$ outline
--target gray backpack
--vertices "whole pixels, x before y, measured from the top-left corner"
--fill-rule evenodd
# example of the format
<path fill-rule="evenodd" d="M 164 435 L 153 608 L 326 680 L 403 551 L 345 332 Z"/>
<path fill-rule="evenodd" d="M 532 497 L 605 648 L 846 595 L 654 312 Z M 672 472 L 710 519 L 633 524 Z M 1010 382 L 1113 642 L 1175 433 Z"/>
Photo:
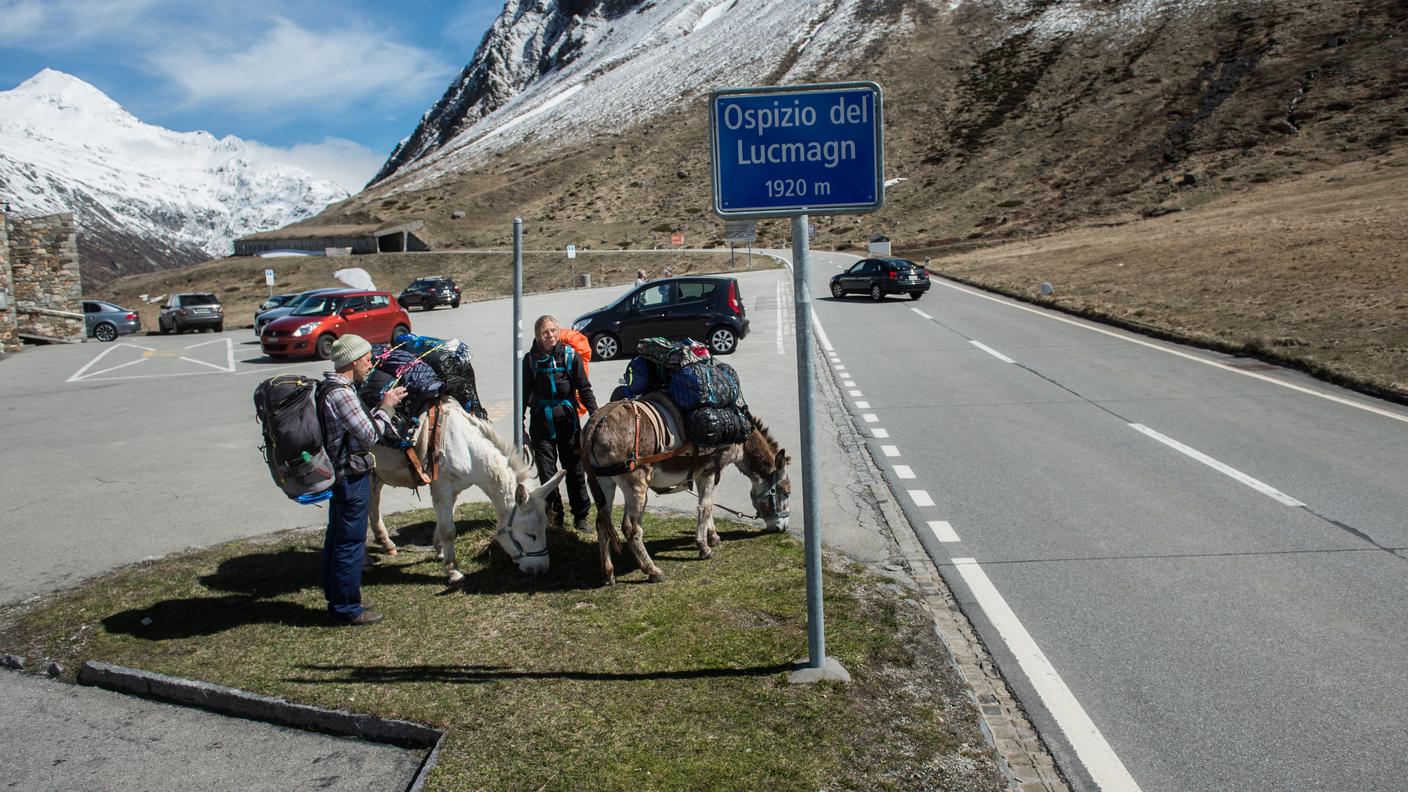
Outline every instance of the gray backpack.
<path fill-rule="evenodd" d="M 323 382 L 298 375 L 279 375 L 260 382 L 253 395 L 256 416 L 261 424 L 263 439 L 262 451 L 274 481 L 288 497 L 302 504 L 314 504 L 330 498 L 337 473 L 326 451 L 319 414 L 324 386 Z"/>

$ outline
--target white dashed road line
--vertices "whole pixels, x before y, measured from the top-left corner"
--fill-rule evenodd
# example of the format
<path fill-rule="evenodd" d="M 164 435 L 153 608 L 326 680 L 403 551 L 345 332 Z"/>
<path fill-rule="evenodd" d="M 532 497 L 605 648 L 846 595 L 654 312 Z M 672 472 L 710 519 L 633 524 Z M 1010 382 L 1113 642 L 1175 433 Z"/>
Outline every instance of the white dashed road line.
<path fill-rule="evenodd" d="M 915 475 L 911 468 L 906 465 L 894 465 L 893 469 L 897 478 L 904 480 L 914 479 Z"/>
<path fill-rule="evenodd" d="M 999 352 L 975 340 L 970 340 L 971 344 L 1006 363 L 1013 364 L 1015 361 Z"/>
<path fill-rule="evenodd" d="M 1185 455 L 1286 505 L 1294 507 L 1301 507 L 1305 504 L 1254 478 L 1213 458 L 1141 424 L 1129 423 L 1130 427 Z"/>
<path fill-rule="evenodd" d="M 928 521 L 927 524 L 930 530 L 941 543 L 955 543 L 960 541 L 958 536 L 948 521 Z"/>
<path fill-rule="evenodd" d="M 877 423 L 879 419 L 877 415 L 873 413 L 866 413 L 862 415 L 863 421 L 867 423 Z"/>
<path fill-rule="evenodd" d="M 975 559 L 969 558 L 955 558 L 951 561 L 982 609 L 1020 665 L 1023 671 L 1069 741 L 1098 788 L 1104 792 L 1136 792 L 1140 789 L 1121 761 L 1031 636 L 1012 611 Z"/>
<path fill-rule="evenodd" d="M 932 316 L 916 308 L 910 308 L 913 312 L 927 320 L 931 320 L 934 318 Z"/>
<path fill-rule="evenodd" d="M 899 457 L 900 453 L 898 447 L 894 445 L 882 445 L 882 453 L 887 457 Z"/>
<path fill-rule="evenodd" d="M 934 506 L 936 504 L 926 490 L 907 490 L 907 493 L 917 506 L 924 507 Z"/>
<path fill-rule="evenodd" d="M 872 436 L 878 439 L 885 439 L 889 438 L 888 432 L 885 428 L 872 428 Z"/>
<path fill-rule="evenodd" d="M 868 401 L 858 400 L 854 403 L 857 409 L 870 409 L 870 405 Z"/>

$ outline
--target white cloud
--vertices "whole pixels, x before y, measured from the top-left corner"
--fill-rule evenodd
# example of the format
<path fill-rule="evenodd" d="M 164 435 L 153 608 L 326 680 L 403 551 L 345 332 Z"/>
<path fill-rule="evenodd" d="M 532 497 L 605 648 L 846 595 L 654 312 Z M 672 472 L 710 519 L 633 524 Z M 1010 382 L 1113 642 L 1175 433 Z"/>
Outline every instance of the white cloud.
<path fill-rule="evenodd" d="M 330 180 L 342 187 L 350 194 L 357 194 L 381 166 L 386 156 L 350 140 L 329 137 L 318 143 L 297 144 L 288 149 L 269 146 L 253 141 L 247 141 L 255 156 L 266 162 L 301 168 L 320 178 Z"/>
<path fill-rule="evenodd" d="M 288 19 L 276 18 L 268 34 L 241 52 L 213 52 L 206 48 L 188 48 L 151 55 L 148 60 L 161 72 L 185 91 L 187 106 L 227 105 L 233 108 L 262 110 L 291 109 L 305 118 L 319 111 L 365 112 L 366 105 L 396 104 L 399 97 L 419 97 L 432 91 L 450 75 L 452 70 L 427 51 L 385 39 L 376 33 L 354 28 L 311 31 Z"/>
<path fill-rule="evenodd" d="M 132 29 L 142 15 L 156 4 L 156 0 L 28 0 L 0 0 L 0 37 L 8 43 L 51 49 L 67 48 L 99 38 Z"/>

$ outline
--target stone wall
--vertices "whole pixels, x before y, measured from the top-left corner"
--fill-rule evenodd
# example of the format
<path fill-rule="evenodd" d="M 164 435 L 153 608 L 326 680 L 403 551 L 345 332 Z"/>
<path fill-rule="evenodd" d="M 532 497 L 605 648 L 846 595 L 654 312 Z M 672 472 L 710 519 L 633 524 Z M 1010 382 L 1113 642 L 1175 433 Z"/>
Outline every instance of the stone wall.
<path fill-rule="evenodd" d="M 10 220 L 4 213 L 0 213 L 0 288 L 4 294 L 4 307 L 0 309 L 0 355 L 18 351 L 20 344 L 16 328 L 16 314 L 14 308 L 14 302 L 7 229 Z"/>
<path fill-rule="evenodd" d="M 49 340 L 79 342 L 84 338 L 80 266 L 77 249 L 77 234 L 73 214 L 66 213 L 39 217 L 10 219 L 8 230 L 9 269 L 18 336 Z"/>

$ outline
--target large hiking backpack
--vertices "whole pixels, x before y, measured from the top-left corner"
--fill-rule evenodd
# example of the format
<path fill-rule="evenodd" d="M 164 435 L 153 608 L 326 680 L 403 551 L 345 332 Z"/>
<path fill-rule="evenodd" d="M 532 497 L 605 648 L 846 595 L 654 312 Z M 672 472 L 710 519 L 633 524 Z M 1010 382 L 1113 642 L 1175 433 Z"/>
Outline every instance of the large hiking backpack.
<path fill-rule="evenodd" d="M 331 498 L 336 475 L 334 466 L 326 451 L 319 414 L 323 387 L 320 381 L 297 375 L 278 375 L 262 382 L 256 387 L 253 398 L 256 416 L 261 424 L 264 444 L 261 448 L 273 479 L 289 498 L 304 504 L 316 503 Z"/>
<path fill-rule="evenodd" d="M 723 407 L 734 408 L 741 400 L 741 391 L 736 371 L 727 364 L 711 360 L 686 366 L 673 374 L 668 383 L 667 391 L 671 399 L 682 412 L 689 412 L 701 407 Z"/>
<path fill-rule="evenodd" d="M 583 333 L 572 328 L 568 327 L 560 330 L 559 337 L 560 341 L 571 346 L 582 360 L 583 375 L 589 378 L 589 366 L 592 356 L 592 349 L 589 341 Z M 579 416 L 585 415 L 587 411 L 585 405 L 581 404 L 579 399 L 577 408 Z"/>
<path fill-rule="evenodd" d="M 710 356 L 708 347 L 692 339 L 676 342 L 672 342 L 660 337 L 652 337 L 641 340 L 637 346 L 637 354 L 652 362 L 662 365 L 667 373 L 671 374 L 688 365 L 708 360 Z"/>
<path fill-rule="evenodd" d="M 743 412 L 732 407 L 700 407 L 686 414 L 685 419 L 686 431 L 691 441 L 700 446 L 713 446 L 744 442 L 752 432 L 752 426 Z"/>

